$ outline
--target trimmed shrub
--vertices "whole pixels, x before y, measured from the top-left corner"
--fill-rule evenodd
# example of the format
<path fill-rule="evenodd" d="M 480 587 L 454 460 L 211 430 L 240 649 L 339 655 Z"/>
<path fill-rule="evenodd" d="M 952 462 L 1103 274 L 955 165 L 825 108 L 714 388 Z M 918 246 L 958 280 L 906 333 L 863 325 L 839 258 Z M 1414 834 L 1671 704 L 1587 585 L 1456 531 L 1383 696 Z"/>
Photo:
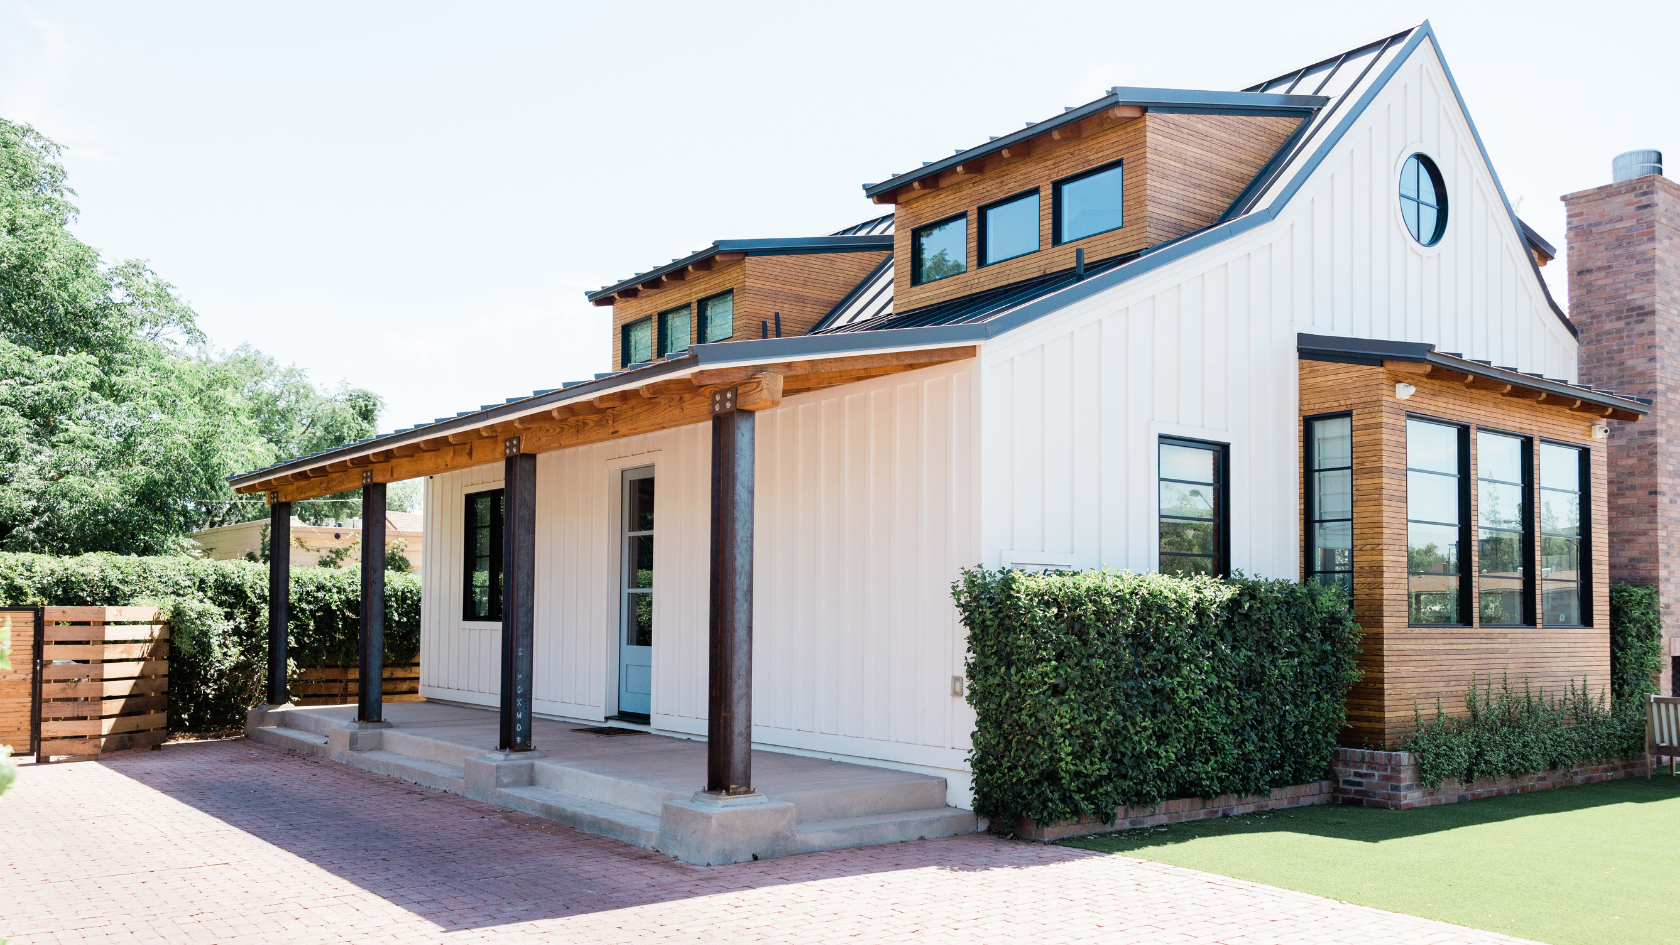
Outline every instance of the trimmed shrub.
<path fill-rule="evenodd" d="M 952 591 L 968 633 L 967 696 L 977 715 L 971 758 L 976 812 L 1007 833 L 1023 816 L 1045 823 L 1093 815 L 1109 822 L 1118 806 L 1152 804 L 1171 797 L 1253 793 L 1324 778 L 1345 716 L 1345 695 L 1360 674 L 1355 662 L 1361 632 L 1338 589 L 1280 581 L 1173 577 L 1112 571 L 1050 572 L 990 571 L 967 569 Z"/>
<path fill-rule="evenodd" d="M 1421 785 L 1434 790 L 1449 778 L 1466 784 L 1484 778 L 1516 777 L 1545 770 L 1603 763 L 1636 755 L 1644 748 L 1644 710 L 1629 711 L 1623 703 L 1612 708 L 1603 691 L 1593 697 L 1584 679 L 1579 687 L 1572 683 L 1558 699 L 1548 699 L 1543 691 L 1535 693 L 1525 684 L 1520 696 L 1506 678 L 1496 692 L 1489 676 L 1484 688 L 1473 683 L 1466 694 L 1466 716 L 1448 716 L 1438 701 L 1434 718 L 1426 721 L 1417 713 L 1418 728 L 1402 742 L 1401 749 L 1412 753 Z"/>
<path fill-rule="evenodd" d="M 1662 636 L 1659 595 L 1656 587 L 1615 584 L 1610 588 L 1611 690 L 1614 705 L 1619 708 L 1625 705 L 1644 716 L 1645 695 L 1657 693 L 1654 677 L 1661 670 Z"/>
<path fill-rule="evenodd" d="M 246 708 L 262 700 L 267 663 L 268 567 L 245 561 L 217 561 L 176 556 L 140 557 L 95 554 L 66 558 L 34 554 L 0 553 L 0 606 L 102 606 L 153 604 L 162 608 L 171 628 L 169 725 L 171 730 L 209 732 L 241 726 Z M 297 568 L 291 574 L 288 664 L 294 676 L 300 669 L 356 665 L 360 591 L 359 569 Z M 420 582 L 415 575 L 387 572 L 385 658 L 388 665 L 411 664 L 419 650 Z"/>

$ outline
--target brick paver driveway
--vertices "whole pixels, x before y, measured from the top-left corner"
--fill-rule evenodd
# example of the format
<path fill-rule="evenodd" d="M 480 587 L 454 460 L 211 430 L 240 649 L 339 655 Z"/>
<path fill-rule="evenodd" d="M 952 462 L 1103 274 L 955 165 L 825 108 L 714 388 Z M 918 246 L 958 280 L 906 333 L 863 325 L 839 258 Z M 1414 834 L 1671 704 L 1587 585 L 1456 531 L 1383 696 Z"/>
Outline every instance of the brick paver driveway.
<path fill-rule="evenodd" d="M 548 942 L 705 941 L 846 942 L 1362 943 L 1513 943 L 1514 939 L 1135 859 L 973 836 L 818 854 L 727 867 L 699 868 L 531 817 L 241 740 L 168 746 L 164 751 L 83 763 L 23 768 L 18 785 L 0 804 L 0 933 L 19 945 L 66 942 Z"/>

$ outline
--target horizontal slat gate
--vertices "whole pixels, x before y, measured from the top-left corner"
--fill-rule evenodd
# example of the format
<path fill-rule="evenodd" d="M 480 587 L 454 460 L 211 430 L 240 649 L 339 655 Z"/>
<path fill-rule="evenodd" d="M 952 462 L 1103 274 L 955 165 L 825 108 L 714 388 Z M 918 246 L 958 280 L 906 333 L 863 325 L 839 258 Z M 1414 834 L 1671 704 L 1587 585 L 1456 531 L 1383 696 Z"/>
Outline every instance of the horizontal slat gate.
<path fill-rule="evenodd" d="M 359 672 L 356 667 L 325 667 L 321 668 L 298 668 L 288 682 L 289 693 L 297 705 L 328 705 L 356 703 Z M 383 674 L 383 703 L 423 701 L 419 693 L 419 667 L 417 663 L 401 666 L 385 666 Z"/>
<path fill-rule="evenodd" d="M 34 608 L 0 609 L 0 633 L 10 640 L 10 669 L 0 669 L 0 745 L 10 746 L 14 752 L 20 754 L 32 752 L 35 693 L 35 635 L 36 613 Z"/>
<path fill-rule="evenodd" d="M 154 607 L 47 607 L 45 613 L 43 682 L 41 688 L 41 756 L 97 756 L 103 751 L 158 746 L 167 739 L 169 633 Z"/>

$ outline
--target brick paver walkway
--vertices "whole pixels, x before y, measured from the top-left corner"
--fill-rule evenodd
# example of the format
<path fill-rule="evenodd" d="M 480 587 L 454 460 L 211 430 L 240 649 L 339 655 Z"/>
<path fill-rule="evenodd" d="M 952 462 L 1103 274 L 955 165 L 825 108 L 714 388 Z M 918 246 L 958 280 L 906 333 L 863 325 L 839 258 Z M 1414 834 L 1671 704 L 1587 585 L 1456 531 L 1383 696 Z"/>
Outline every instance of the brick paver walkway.
<path fill-rule="evenodd" d="M 0 802 L 0 929 L 18 945 L 97 942 L 241 943 L 422 942 L 870 942 L 1337 943 L 1513 943 L 1519 940 L 1146 861 L 974 836 L 843 851 L 703 869 L 531 817 L 242 740 L 169 746 L 165 750 L 88 763 L 23 768 L 17 787 Z"/>

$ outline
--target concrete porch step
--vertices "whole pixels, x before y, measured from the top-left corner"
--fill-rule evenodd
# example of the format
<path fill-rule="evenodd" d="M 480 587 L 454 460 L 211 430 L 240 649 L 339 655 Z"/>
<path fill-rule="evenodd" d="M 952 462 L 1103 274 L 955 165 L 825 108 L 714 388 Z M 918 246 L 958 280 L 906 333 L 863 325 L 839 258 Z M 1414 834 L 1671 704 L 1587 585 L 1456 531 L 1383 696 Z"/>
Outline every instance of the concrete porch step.
<path fill-rule="evenodd" d="M 653 849 L 658 838 L 660 826 L 659 816 L 540 786 L 501 788 L 498 803 L 520 811 L 567 825 L 583 831 L 613 838 L 647 849 Z"/>
<path fill-rule="evenodd" d="M 465 794 L 465 773 L 462 767 L 382 750 L 346 752 L 345 760 L 349 765 L 424 786 L 459 794 Z"/>
<path fill-rule="evenodd" d="M 295 751 L 308 756 L 326 756 L 328 752 L 328 741 L 327 736 L 288 727 L 262 727 L 251 730 L 248 734 L 254 741 Z"/>
<path fill-rule="evenodd" d="M 929 809 L 848 817 L 802 823 L 796 829 L 796 844 L 799 852 L 815 852 L 969 833 L 977 831 L 977 819 L 974 812 L 946 806 Z"/>

